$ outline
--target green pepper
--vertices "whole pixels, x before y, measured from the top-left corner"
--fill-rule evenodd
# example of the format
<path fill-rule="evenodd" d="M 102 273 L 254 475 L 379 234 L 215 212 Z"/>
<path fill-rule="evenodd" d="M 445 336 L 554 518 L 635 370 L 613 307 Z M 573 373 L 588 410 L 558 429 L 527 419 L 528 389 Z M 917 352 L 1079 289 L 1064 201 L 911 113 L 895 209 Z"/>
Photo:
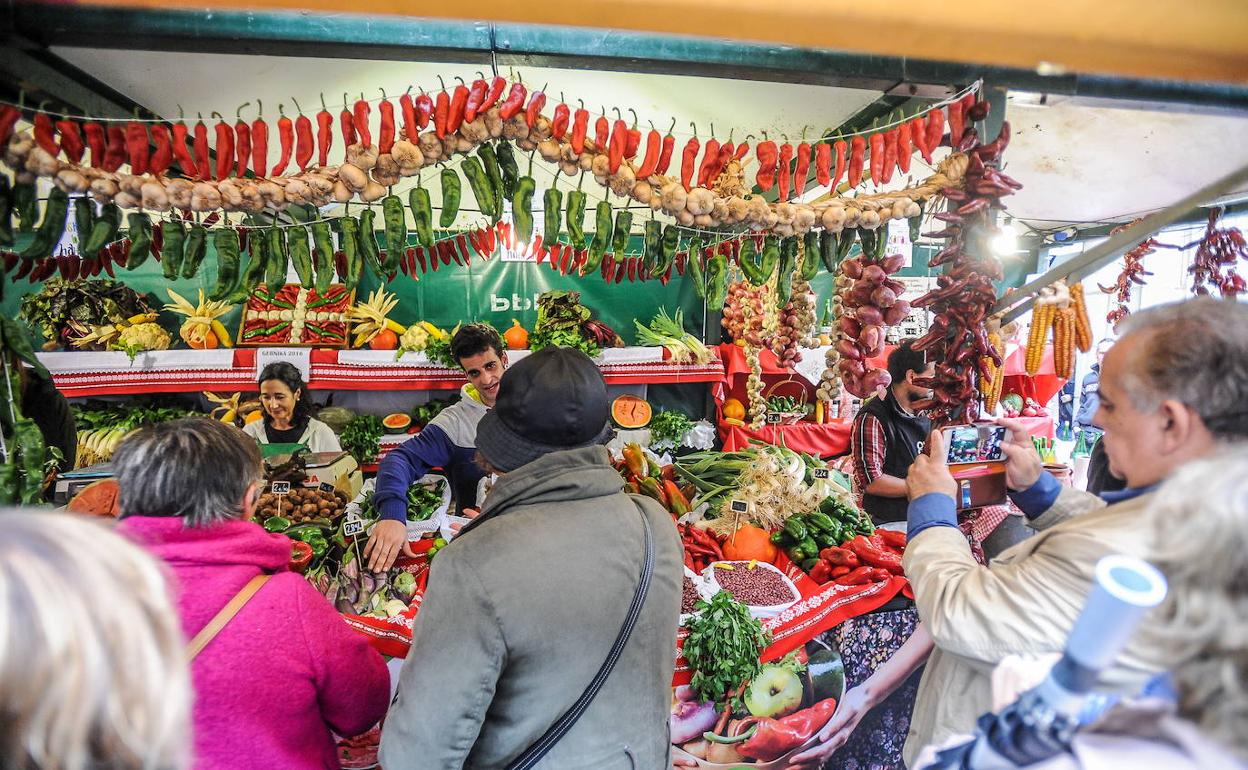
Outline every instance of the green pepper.
<path fill-rule="evenodd" d="M 249 238 L 249 259 L 247 267 L 240 280 L 237 289 L 225 300 L 232 304 L 244 301 L 263 281 L 268 259 L 268 241 L 264 236 Z"/>
<path fill-rule="evenodd" d="M 533 234 L 534 220 L 532 212 L 532 198 L 535 191 L 535 181 L 532 177 L 526 176 L 517 181 L 513 201 L 513 219 L 518 243 L 527 246 L 530 242 Z"/>
<path fill-rule="evenodd" d="M 785 531 L 782 529 L 771 533 L 770 538 L 772 544 L 782 547 L 786 547 L 793 544 L 791 539 Z"/>
<path fill-rule="evenodd" d="M 44 216 L 34 238 L 20 254 L 22 259 L 42 259 L 48 257 L 63 235 L 68 215 L 69 201 L 67 193 L 55 186 L 51 191 L 44 210 Z"/>
<path fill-rule="evenodd" d="M 417 238 L 420 245 L 426 248 L 432 248 L 434 244 L 431 201 L 429 191 L 422 187 L 416 187 L 409 191 L 409 205 L 415 222 Z"/>
<path fill-rule="evenodd" d="M 512 197 L 520 176 L 516 159 L 515 159 L 512 146 L 509 142 L 500 141 L 496 149 L 497 158 L 502 178 L 502 195 L 508 199 Z"/>
<path fill-rule="evenodd" d="M 376 211 L 371 208 L 366 208 L 361 214 L 359 220 L 359 228 L 357 237 L 360 245 L 360 250 L 367 265 L 378 277 L 384 281 L 387 274 L 381 261 L 379 244 L 376 238 L 375 225 Z"/>
<path fill-rule="evenodd" d="M 348 290 L 353 290 L 358 284 L 361 278 L 363 268 L 359 237 L 359 222 L 348 215 L 337 219 L 335 223 L 339 226 L 340 239 L 339 244 L 344 253 L 347 272 L 345 279 L 345 285 Z"/>
<path fill-rule="evenodd" d="M 544 224 L 543 239 L 544 243 L 549 244 L 557 243 L 561 233 L 562 217 L 562 192 L 553 186 L 545 191 L 543 201 Z"/>
<path fill-rule="evenodd" d="M 777 307 L 783 308 L 788 302 L 792 291 L 792 278 L 796 266 L 798 246 L 797 237 L 789 237 L 782 240 L 780 248 L 779 273 L 776 287 L 777 293 Z"/>
<path fill-rule="evenodd" d="M 290 528 L 292 522 L 288 519 L 282 516 L 272 516 L 265 519 L 263 523 L 263 528 L 270 533 L 281 533 Z"/>
<path fill-rule="evenodd" d="M 818 232 L 811 231 L 804 234 L 802 261 L 800 275 L 801 280 L 808 283 L 814 279 L 818 272 L 820 261 L 820 240 Z"/>
<path fill-rule="evenodd" d="M 664 229 L 660 244 L 660 257 L 655 269 L 652 274 L 658 276 L 666 274 L 674 262 L 679 242 L 679 231 L 676 225 L 667 225 Z"/>
<path fill-rule="evenodd" d="M 908 219 L 909 233 L 910 239 L 912 243 L 917 243 L 921 235 L 921 223 L 923 216 L 924 203 L 920 200 L 918 203 L 921 212 L 917 215 Z"/>
<path fill-rule="evenodd" d="M 804 552 L 808 553 L 812 557 L 817 556 L 820 549 L 819 545 L 815 541 L 812 537 L 808 535 L 800 541 L 799 546 Z"/>
<path fill-rule="evenodd" d="M 857 231 L 859 241 L 864 261 L 865 260 L 871 259 L 875 253 L 877 241 L 878 240 L 876 231 L 861 226 Z"/>
<path fill-rule="evenodd" d="M 306 289 L 312 288 L 315 282 L 311 252 L 309 248 L 307 228 L 303 225 L 297 225 L 287 228 L 287 245 L 290 258 L 302 287 Z"/>
<path fill-rule="evenodd" d="M 110 203 L 104 205 L 101 209 L 100 214 L 93 223 L 90 233 L 81 249 L 83 254 L 92 255 L 114 240 L 121 223 L 121 215 L 119 207 L 115 204 Z"/>
<path fill-rule="evenodd" d="M 443 168 L 441 174 L 442 196 L 442 204 L 439 223 L 441 228 L 448 228 L 453 225 L 458 215 L 462 193 L 461 184 L 458 175 L 453 169 Z"/>
<path fill-rule="evenodd" d="M 657 268 L 661 259 L 660 243 L 663 229 L 662 223 L 652 218 L 644 225 L 643 244 L 643 263 L 652 275 L 658 275 Z"/>
<path fill-rule="evenodd" d="M 827 230 L 823 230 L 820 234 L 819 241 L 819 249 L 821 261 L 828 272 L 835 274 L 839 263 L 836 255 L 837 243 L 837 238 L 835 234 Z"/>
<path fill-rule="evenodd" d="M 144 264 L 151 254 L 152 232 L 152 226 L 150 220 L 146 214 L 136 211 L 129 214 L 127 218 L 128 235 L 131 245 L 125 266 L 127 270 L 133 270 Z"/>
<path fill-rule="evenodd" d="M 331 231 L 328 223 L 324 221 L 316 221 L 311 226 L 311 230 L 315 252 L 315 289 L 318 295 L 323 296 L 332 284 L 335 276 L 334 252 Z"/>
<path fill-rule="evenodd" d="M 858 236 L 856 228 L 845 228 L 837 237 L 836 263 L 838 263 L 847 258 Z"/>
<path fill-rule="evenodd" d="M 478 149 L 478 154 L 482 168 L 488 181 L 494 208 L 492 209 L 501 215 L 502 209 L 502 201 L 505 195 L 502 176 L 497 155 L 494 147 L 487 142 L 482 144 Z M 507 141 L 499 142 L 500 148 L 507 145 Z M 484 214 L 487 210 L 483 205 L 482 210 Z M 505 196 L 510 200 L 510 193 Z"/>
<path fill-rule="evenodd" d="M 214 243 L 217 259 L 217 280 L 215 288 L 209 296 L 210 300 L 218 301 L 223 300 L 234 292 L 240 271 L 240 243 L 237 231 L 229 226 L 214 231 Z"/>
<path fill-rule="evenodd" d="M 34 181 L 28 182 L 18 182 L 14 184 L 12 193 L 13 209 L 19 218 L 19 231 L 25 233 L 33 231 L 38 217 L 37 196 L 37 190 Z"/>
<path fill-rule="evenodd" d="M 390 195 L 382 200 L 383 219 L 386 242 L 386 256 L 382 266 L 386 274 L 394 273 L 398 269 L 407 247 L 407 234 L 406 213 L 401 199 L 394 195 Z"/>
<path fill-rule="evenodd" d="M 183 223 L 179 218 L 162 222 L 161 227 L 162 234 L 161 257 L 162 272 L 165 279 L 171 281 L 176 280 L 180 272 L 184 252 L 186 233 Z"/>
<path fill-rule="evenodd" d="M 832 518 L 826 514 L 819 511 L 815 511 L 806 515 L 805 519 L 807 523 L 825 531 L 831 531 L 836 525 Z"/>
<path fill-rule="evenodd" d="M 181 273 L 182 278 L 188 280 L 194 278 L 206 254 L 207 248 L 207 231 L 201 224 L 193 223 L 187 237 Z"/>
<path fill-rule="evenodd" d="M 268 243 L 268 260 L 266 266 L 266 288 L 270 295 L 275 295 L 285 285 L 288 268 L 286 248 L 286 242 L 279 227 L 273 226 L 268 229 L 266 236 Z"/>
<path fill-rule="evenodd" d="M 569 244 L 577 249 L 585 248 L 584 219 L 587 197 L 582 191 L 576 190 L 569 193 L 566 220 L 569 237 Z"/>
<path fill-rule="evenodd" d="M 91 232 L 95 220 L 94 205 L 89 197 L 84 196 L 74 199 L 74 210 L 76 231 L 79 245 L 85 250 L 85 243 Z"/>
<path fill-rule="evenodd" d="M 707 308 L 714 312 L 718 312 L 722 309 L 726 299 L 727 290 L 728 264 L 726 256 L 722 254 L 717 254 L 709 260 L 707 267 Z"/>
<path fill-rule="evenodd" d="M 461 165 L 464 174 L 467 179 L 476 199 L 480 211 L 494 222 L 498 221 L 500 213 L 495 207 L 496 202 L 492 187 L 480 161 L 476 158 L 470 156 L 465 158 Z"/>
<path fill-rule="evenodd" d="M 693 284 L 695 292 L 699 298 L 705 299 L 707 295 L 707 289 L 701 259 L 702 239 L 696 236 L 688 242 L 686 264 L 686 274 Z"/>
<path fill-rule="evenodd" d="M 625 209 L 616 213 L 612 241 L 611 252 L 621 259 L 628 247 L 633 215 L 629 210 Z"/>
<path fill-rule="evenodd" d="M 807 536 L 807 529 L 805 525 L 799 517 L 790 517 L 785 522 L 783 529 L 795 542 L 801 543 Z"/>
<path fill-rule="evenodd" d="M 612 212 L 610 204 L 606 201 L 602 201 L 597 204 L 596 211 L 596 227 L 593 239 L 590 245 L 586 262 L 581 271 L 581 276 L 590 275 L 598 269 L 610 245 L 612 232 Z"/>
<path fill-rule="evenodd" d="M 0 246 L 12 245 L 15 239 L 12 227 L 12 218 L 13 208 L 12 191 L 9 179 L 6 175 L 0 175 Z"/>

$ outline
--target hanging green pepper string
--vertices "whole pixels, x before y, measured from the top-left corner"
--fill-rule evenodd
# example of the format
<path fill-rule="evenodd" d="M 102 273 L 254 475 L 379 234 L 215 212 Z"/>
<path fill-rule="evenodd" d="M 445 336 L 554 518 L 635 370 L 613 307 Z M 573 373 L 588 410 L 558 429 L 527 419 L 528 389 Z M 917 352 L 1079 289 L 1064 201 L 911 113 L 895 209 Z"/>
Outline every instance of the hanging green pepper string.
<path fill-rule="evenodd" d="M 837 235 L 825 229 L 820 233 L 819 242 L 820 257 L 826 270 L 830 273 L 835 274 L 839 263 L 837 256 Z"/>
<path fill-rule="evenodd" d="M 707 264 L 707 309 L 713 312 L 719 312 L 723 307 L 727 294 L 728 263 L 725 255 L 717 253 Z"/>
<path fill-rule="evenodd" d="M 305 225 L 296 225 L 288 228 L 286 233 L 287 249 L 301 286 L 306 289 L 312 288 L 315 283 L 311 253 L 309 248 L 307 231 Z"/>
<path fill-rule="evenodd" d="M 802 281 L 809 282 L 816 277 L 819 267 L 820 244 L 819 233 L 815 231 L 809 231 L 804 235 L 803 244 L 804 252 L 800 275 Z"/>
<path fill-rule="evenodd" d="M 470 156 L 465 158 L 461 165 L 462 170 L 469 183 L 481 212 L 495 223 L 500 219 L 500 210 L 495 208 L 496 201 L 493 188 L 480 161 L 476 158 Z"/>
<path fill-rule="evenodd" d="M 345 277 L 345 284 L 348 290 L 354 290 L 358 285 L 362 274 L 363 262 L 359 239 L 359 223 L 347 214 L 337 220 L 340 234 L 339 246 L 344 253 L 347 273 Z"/>
<path fill-rule="evenodd" d="M 274 225 L 269 228 L 266 234 L 268 242 L 268 259 L 266 265 L 266 278 L 265 283 L 268 294 L 275 296 L 280 289 L 285 285 L 288 269 L 288 265 L 285 240 L 280 229 Z"/>
<path fill-rule="evenodd" d="M 562 192 L 553 186 L 544 192 L 543 204 L 544 208 L 544 225 L 543 240 L 548 245 L 557 243 L 561 233 L 562 215 Z"/>
<path fill-rule="evenodd" d="M 18 182 L 14 184 L 12 193 L 13 209 L 19 218 L 19 232 L 26 233 L 33 231 L 36 227 L 38 214 L 37 199 L 37 189 L 34 181 L 28 182 Z"/>
<path fill-rule="evenodd" d="M 613 222 L 612 221 L 612 210 L 610 204 L 605 200 L 598 203 L 596 208 L 595 231 L 593 239 L 590 245 L 587 260 L 581 271 L 582 276 L 589 275 L 597 271 L 611 243 Z"/>
<path fill-rule="evenodd" d="M 101 209 L 99 217 L 95 219 L 85 243 L 81 250 L 84 255 L 93 255 L 101 248 L 113 241 L 120 226 L 121 218 L 120 209 L 114 204 L 110 203 L 104 205 Z"/>
<path fill-rule="evenodd" d="M 511 144 L 503 141 L 498 143 L 496 153 L 502 179 L 502 195 L 508 199 L 512 197 L 519 179 L 518 165 Z"/>
<path fill-rule="evenodd" d="M 386 256 L 382 266 L 387 274 L 395 272 L 398 268 L 407 248 L 407 233 L 406 211 L 400 198 L 394 195 L 390 195 L 382 200 L 382 207 L 386 245 Z"/>
<path fill-rule="evenodd" d="M 747 235 L 742 239 L 738 257 L 738 265 L 745 279 L 751 284 L 757 286 L 762 285 L 766 279 L 760 275 L 760 266 L 755 241 L 752 236 Z"/>
<path fill-rule="evenodd" d="M 529 176 L 524 176 L 517 183 L 513 200 L 513 214 L 517 241 L 521 246 L 526 246 L 530 243 L 533 233 L 534 219 L 532 211 L 532 198 L 535 191 L 535 180 Z"/>
<path fill-rule="evenodd" d="M 415 222 L 417 238 L 420 245 L 427 249 L 433 247 L 434 241 L 431 200 L 428 190 L 422 187 L 415 187 L 409 193 L 409 205 Z"/>
<path fill-rule="evenodd" d="M 664 228 L 659 248 L 659 261 L 652 272 L 656 276 L 661 276 L 667 273 L 674 262 L 679 244 L 679 231 L 676 225 L 668 225 Z"/>
<path fill-rule="evenodd" d="M 315 288 L 317 294 L 323 296 L 332 284 L 335 276 L 334 251 L 330 226 L 326 221 L 316 221 L 311 226 L 311 232 L 314 246 Z"/>
<path fill-rule="evenodd" d="M 795 236 L 782 239 L 780 246 L 779 271 L 776 288 L 777 296 L 777 306 L 782 308 L 788 303 L 792 290 L 792 279 L 796 266 L 798 251 L 798 241 Z"/>
<path fill-rule="evenodd" d="M 570 245 L 577 249 L 585 248 L 584 220 L 587 201 L 587 195 L 579 189 L 569 193 L 566 220 Z"/>
<path fill-rule="evenodd" d="M 130 213 L 127 217 L 127 225 L 128 237 L 131 243 L 130 249 L 125 266 L 126 270 L 133 270 L 145 263 L 151 254 L 152 234 L 152 228 L 151 221 L 145 213 L 137 211 Z"/>
<path fill-rule="evenodd" d="M 237 290 L 232 293 L 226 300 L 232 304 L 244 301 L 263 282 L 269 257 L 269 245 L 267 237 L 258 236 L 258 231 L 252 230 L 253 236 L 259 237 L 249 237 L 248 242 L 249 261 L 246 270 L 242 276 Z"/>
<path fill-rule="evenodd" d="M 845 228 L 837 237 L 836 261 L 837 265 L 841 261 L 847 258 L 858 236 L 856 228 Z"/>
<path fill-rule="evenodd" d="M 663 227 L 661 222 L 651 219 L 645 223 L 643 240 L 644 264 L 652 275 L 657 275 L 657 268 L 661 259 L 661 243 Z"/>
<path fill-rule="evenodd" d="M 31 260 L 48 258 L 63 235 L 68 215 L 69 201 L 67 193 L 60 189 L 53 187 L 45 206 L 44 216 L 32 241 L 20 254 L 21 258 Z"/>
<path fill-rule="evenodd" d="M 207 231 L 200 223 L 193 223 L 187 237 L 183 260 L 181 275 L 183 279 L 189 280 L 195 277 L 206 254 L 207 248 Z"/>
<path fill-rule="evenodd" d="M 237 231 L 233 228 L 228 226 L 214 231 L 213 239 L 217 260 L 217 275 L 216 284 L 212 292 L 209 296 L 209 300 L 218 301 L 223 300 L 233 292 L 238 279 L 241 265 L 240 243 Z"/>
<path fill-rule="evenodd" d="M 162 238 L 161 253 L 161 260 L 162 272 L 165 279 L 171 281 L 176 280 L 180 274 L 185 248 L 186 233 L 182 220 L 169 220 L 161 223 Z"/>
<path fill-rule="evenodd" d="M 487 142 L 482 144 L 478 149 L 478 154 L 481 166 L 485 174 L 491 194 L 492 208 L 481 205 L 482 211 L 488 216 L 492 216 L 491 212 L 495 212 L 501 216 L 504 193 L 504 185 L 498 158 L 495 148 Z M 498 144 L 500 148 L 508 146 L 504 140 Z M 510 195 L 505 196 L 510 200 Z"/>
<path fill-rule="evenodd" d="M 698 235 L 689 240 L 686 264 L 686 273 L 693 285 L 695 292 L 699 298 L 706 299 L 707 295 L 707 287 L 701 260 L 702 240 Z"/>
<path fill-rule="evenodd" d="M 441 172 L 442 200 L 442 205 L 439 222 L 440 227 L 444 229 L 454 224 L 459 211 L 462 194 L 462 188 L 458 175 L 453 169 L 443 168 Z"/>
<path fill-rule="evenodd" d="M 781 257 L 781 252 L 779 239 L 773 236 L 768 236 L 764 243 L 764 247 L 759 264 L 758 275 L 763 283 L 769 280 L 779 264 Z"/>
<path fill-rule="evenodd" d="M 90 235 L 95 219 L 94 205 L 89 197 L 84 196 L 74 199 L 74 213 L 76 230 L 79 244 L 84 253 L 86 241 Z"/>
<path fill-rule="evenodd" d="M 886 254 L 888 238 L 887 226 L 886 224 L 883 232 L 877 232 L 877 234 L 873 256 L 876 262 L 883 260 Z"/>
<path fill-rule="evenodd" d="M 858 237 L 864 261 L 872 258 L 875 252 L 877 237 L 876 231 L 863 227 L 857 228 Z"/>
<path fill-rule="evenodd" d="M 8 246 L 13 244 L 15 239 L 12 227 L 13 201 L 11 184 L 7 175 L 0 175 L 0 246 Z"/>
<path fill-rule="evenodd" d="M 623 258 L 629 243 L 633 214 L 625 208 L 616 214 L 612 240 L 611 250 L 617 259 Z"/>
<path fill-rule="evenodd" d="M 358 238 L 362 254 L 367 265 L 378 277 L 384 281 L 387 274 L 380 260 L 379 246 L 375 235 L 375 220 L 376 212 L 371 208 L 367 208 L 360 214 L 359 223 Z"/>

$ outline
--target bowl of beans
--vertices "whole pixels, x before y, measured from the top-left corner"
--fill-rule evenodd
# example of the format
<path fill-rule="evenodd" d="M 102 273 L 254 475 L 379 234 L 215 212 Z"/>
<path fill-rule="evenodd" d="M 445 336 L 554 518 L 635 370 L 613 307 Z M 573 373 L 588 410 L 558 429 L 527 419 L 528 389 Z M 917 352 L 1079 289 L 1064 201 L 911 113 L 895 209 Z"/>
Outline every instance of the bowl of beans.
<path fill-rule="evenodd" d="M 708 586 L 704 577 L 686 567 L 684 571 L 683 579 L 680 621 L 682 625 L 695 615 L 698 602 L 711 599 L 718 589 Z"/>
<path fill-rule="evenodd" d="M 717 561 L 708 566 L 703 576 L 715 591 L 725 590 L 732 594 L 734 600 L 747 606 L 755 618 L 766 618 L 779 614 L 797 602 L 801 597 L 795 586 L 779 569 L 768 563 L 752 561 Z"/>

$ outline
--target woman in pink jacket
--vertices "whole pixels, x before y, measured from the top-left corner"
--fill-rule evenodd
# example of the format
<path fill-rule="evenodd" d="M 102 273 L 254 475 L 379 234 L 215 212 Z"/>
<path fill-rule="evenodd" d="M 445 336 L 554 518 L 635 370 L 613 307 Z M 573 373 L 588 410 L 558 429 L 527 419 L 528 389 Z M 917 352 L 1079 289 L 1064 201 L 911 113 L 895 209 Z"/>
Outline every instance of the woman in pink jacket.
<path fill-rule="evenodd" d="M 348 736 L 366 731 L 383 716 L 389 699 L 388 673 L 381 656 L 343 622 L 335 610 L 303 577 L 287 570 L 292 541 L 252 523 L 261 484 L 261 463 L 256 443 L 231 426 L 207 419 L 184 419 L 147 428 L 126 439 L 113 457 L 123 517 L 118 529 L 162 559 L 171 570 L 183 632 L 191 640 L 258 575 L 272 575 L 192 660 L 194 755 L 197 770 L 339 768 L 332 731 Z"/>

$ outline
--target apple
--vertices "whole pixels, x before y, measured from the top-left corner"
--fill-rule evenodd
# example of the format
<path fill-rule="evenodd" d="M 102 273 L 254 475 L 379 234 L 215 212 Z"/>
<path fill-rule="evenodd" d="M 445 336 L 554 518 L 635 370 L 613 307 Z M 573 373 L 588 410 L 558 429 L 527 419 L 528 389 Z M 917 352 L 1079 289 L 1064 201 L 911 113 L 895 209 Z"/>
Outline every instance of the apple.
<path fill-rule="evenodd" d="M 753 680 L 745 693 L 744 700 L 746 706 L 752 715 L 767 718 L 780 718 L 796 712 L 800 707 L 804 694 L 804 689 L 799 676 L 790 669 L 778 666 L 769 665 L 763 667 Z"/>

